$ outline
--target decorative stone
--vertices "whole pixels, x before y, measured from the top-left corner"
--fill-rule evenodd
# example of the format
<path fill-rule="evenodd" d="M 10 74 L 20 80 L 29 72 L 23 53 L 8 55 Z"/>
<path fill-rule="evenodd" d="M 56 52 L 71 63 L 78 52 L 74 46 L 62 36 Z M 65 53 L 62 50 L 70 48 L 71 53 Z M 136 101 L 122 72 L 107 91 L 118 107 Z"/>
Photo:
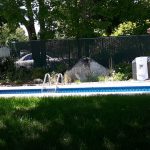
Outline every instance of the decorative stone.
<path fill-rule="evenodd" d="M 77 80 L 83 81 L 87 81 L 88 79 L 89 78 L 101 76 L 108 76 L 109 74 L 109 70 L 92 59 L 87 57 L 81 59 L 74 65 L 72 69 L 65 72 L 64 77 L 65 82 L 73 82 Z"/>
<path fill-rule="evenodd" d="M 35 79 L 33 80 L 34 84 L 39 84 L 43 83 L 43 80 L 41 79 Z"/>

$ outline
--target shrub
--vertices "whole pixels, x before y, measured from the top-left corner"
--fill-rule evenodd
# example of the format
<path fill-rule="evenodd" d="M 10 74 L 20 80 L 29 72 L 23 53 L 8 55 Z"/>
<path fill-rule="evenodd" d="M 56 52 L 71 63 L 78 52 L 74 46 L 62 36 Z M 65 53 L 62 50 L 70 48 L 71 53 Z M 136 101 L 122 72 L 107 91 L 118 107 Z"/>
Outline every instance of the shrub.
<path fill-rule="evenodd" d="M 98 76 L 97 79 L 99 81 L 108 81 L 109 79 L 109 77 L 107 76 Z"/>
<path fill-rule="evenodd" d="M 78 83 L 82 83 L 80 82 L 82 81 L 78 80 L 73 81 L 78 84 Z"/>
<path fill-rule="evenodd" d="M 51 77 L 51 83 L 54 84 L 56 83 L 57 77 L 56 78 L 57 74 L 57 73 L 53 71 L 52 71 L 50 75 Z"/>
<path fill-rule="evenodd" d="M 20 68 L 18 69 L 14 69 L 13 71 L 7 72 L 7 80 L 10 81 L 14 81 L 25 82 L 31 80 L 31 71 L 25 68 Z"/>
<path fill-rule="evenodd" d="M 5 80 L 9 77 L 7 76 L 8 74 L 9 73 L 13 74 L 15 70 L 14 61 L 12 58 L 4 58 L 0 59 L 0 78 L 1 80 Z"/>
<path fill-rule="evenodd" d="M 118 73 L 113 73 L 112 76 L 112 80 L 115 81 L 120 81 L 125 80 L 125 75 L 123 73 L 117 72 Z"/>
<path fill-rule="evenodd" d="M 33 68 L 32 71 L 32 77 L 30 78 L 34 79 L 38 78 L 43 79 L 45 74 L 50 71 L 47 70 L 49 69 L 41 68 Z"/>
<path fill-rule="evenodd" d="M 132 65 L 128 63 L 124 62 L 125 63 L 121 63 L 115 66 L 115 68 L 114 68 L 116 73 L 120 73 L 117 75 L 119 76 L 119 74 L 123 74 L 124 74 L 124 75 L 123 79 L 126 80 L 130 80 L 128 79 L 132 78 Z"/>
<path fill-rule="evenodd" d="M 53 72 L 59 73 L 63 73 L 67 70 L 68 66 L 68 64 L 64 62 L 53 62 L 52 64 L 51 62 L 50 68 L 50 72 L 55 71 Z"/>

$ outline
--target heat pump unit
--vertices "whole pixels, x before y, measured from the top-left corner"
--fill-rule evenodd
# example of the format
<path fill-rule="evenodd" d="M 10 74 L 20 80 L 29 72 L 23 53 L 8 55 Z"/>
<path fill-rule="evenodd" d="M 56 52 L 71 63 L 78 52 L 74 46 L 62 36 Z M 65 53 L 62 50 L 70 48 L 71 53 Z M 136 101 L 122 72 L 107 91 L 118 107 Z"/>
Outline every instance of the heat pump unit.
<path fill-rule="evenodd" d="M 148 79 L 148 57 L 139 57 L 135 58 L 132 62 L 132 73 L 133 79 L 141 81 L 143 81 L 147 79 Z"/>

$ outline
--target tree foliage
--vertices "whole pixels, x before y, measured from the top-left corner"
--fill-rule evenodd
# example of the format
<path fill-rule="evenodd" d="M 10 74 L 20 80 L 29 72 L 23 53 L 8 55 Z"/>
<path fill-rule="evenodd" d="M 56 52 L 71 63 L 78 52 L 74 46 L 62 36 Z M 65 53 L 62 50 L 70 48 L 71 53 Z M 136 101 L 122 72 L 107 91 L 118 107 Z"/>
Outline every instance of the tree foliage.
<path fill-rule="evenodd" d="M 121 23 L 114 31 L 111 35 L 117 36 L 122 35 L 129 35 L 133 34 L 134 29 L 136 28 L 136 24 L 131 22 L 123 22 L 125 23 Z"/>
<path fill-rule="evenodd" d="M 12 41 L 27 41 L 28 39 L 27 35 L 26 37 L 25 34 L 25 33 L 23 29 L 18 27 L 15 31 L 11 31 L 7 24 L 4 24 L 4 25 L 0 27 L 1 34 L 0 35 L 0 45 L 7 45 Z"/>
<path fill-rule="evenodd" d="M 150 25 L 150 23 L 147 19 L 145 22 L 143 20 L 143 24 L 141 24 L 137 22 L 135 23 L 130 21 L 119 24 L 118 27 L 115 28 L 111 35 L 115 36 L 126 35 L 134 35 L 139 34 L 137 35 L 145 33 L 146 35 L 147 29 Z"/>
<path fill-rule="evenodd" d="M 1 14 L 0 18 L 2 18 L 8 22 L 9 27 L 16 29 L 20 24 L 24 25 L 28 31 L 29 39 L 31 40 L 38 39 L 35 30 L 35 22 L 38 22 L 40 27 L 39 35 L 40 39 L 61 38 L 65 37 L 67 38 L 96 37 L 104 34 L 110 36 L 119 25 L 125 22 L 131 22 L 136 23 L 136 27 L 140 29 L 134 33 L 140 33 L 140 34 L 144 33 L 146 26 L 147 28 L 146 22 L 149 18 L 150 10 L 150 0 L 44 0 L 0 0 Z"/>

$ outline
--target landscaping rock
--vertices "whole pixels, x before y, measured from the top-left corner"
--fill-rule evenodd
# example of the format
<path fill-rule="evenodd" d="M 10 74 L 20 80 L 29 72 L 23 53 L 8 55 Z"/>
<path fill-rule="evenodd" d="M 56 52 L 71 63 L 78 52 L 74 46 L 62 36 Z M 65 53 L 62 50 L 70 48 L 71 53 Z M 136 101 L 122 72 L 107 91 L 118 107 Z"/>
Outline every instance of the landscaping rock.
<path fill-rule="evenodd" d="M 89 78 L 101 76 L 108 76 L 109 74 L 109 70 L 92 59 L 90 58 L 85 57 L 87 58 L 83 58 L 77 62 L 71 70 L 65 72 L 64 77 L 65 82 L 73 82 L 77 80 L 83 81 L 87 81 Z"/>
<path fill-rule="evenodd" d="M 39 84 L 43 83 L 43 80 L 41 79 L 35 79 L 33 80 L 34 84 Z"/>

